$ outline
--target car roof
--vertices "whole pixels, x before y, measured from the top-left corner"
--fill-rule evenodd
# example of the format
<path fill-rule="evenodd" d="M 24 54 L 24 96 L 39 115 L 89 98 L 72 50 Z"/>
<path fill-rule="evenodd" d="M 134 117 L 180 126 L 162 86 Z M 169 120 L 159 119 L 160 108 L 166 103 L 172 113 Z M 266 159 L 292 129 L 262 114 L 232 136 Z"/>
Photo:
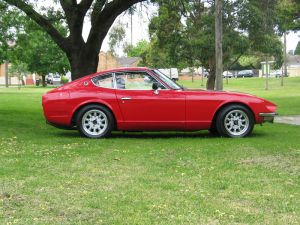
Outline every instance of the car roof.
<path fill-rule="evenodd" d="M 149 68 L 145 67 L 121 67 L 123 68 L 118 68 L 107 70 L 101 71 L 97 73 L 100 74 L 112 72 L 125 71 L 140 71 L 149 70 Z"/>
<path fill-rule="evenodd" d="M 120 67 L 122 68 L 117 68 L 106 70 L 100 71 L 83 77 L 87 78 L 91 78 L 95 76 L 102 75 L 109 73 L 117 72 L 128 71 L 140 71 L 151 70 L 150 68 L 144 67 Z"/>

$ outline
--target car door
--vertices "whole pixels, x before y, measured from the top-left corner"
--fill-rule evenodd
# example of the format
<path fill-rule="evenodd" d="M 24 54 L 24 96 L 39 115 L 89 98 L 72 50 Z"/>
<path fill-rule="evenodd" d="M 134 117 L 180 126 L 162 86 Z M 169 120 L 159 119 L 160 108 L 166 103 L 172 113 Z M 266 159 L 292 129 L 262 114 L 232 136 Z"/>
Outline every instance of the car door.
<path fill-rule="evenodd" d="M 155 77 L 144 71 L 134 71 L 132 72 L 123 72 L 115 73 L 116 89 L 116 94 L 123 117 L 123 123 L 119 125 L 121 130 L 183 130 L 185 126 L 185 94 L 180 90 L 174 90 L 168 89 Z M 154 91 L 152 87 L 153 83 L 157 83 L 160 87 L 158 90 Z"/>

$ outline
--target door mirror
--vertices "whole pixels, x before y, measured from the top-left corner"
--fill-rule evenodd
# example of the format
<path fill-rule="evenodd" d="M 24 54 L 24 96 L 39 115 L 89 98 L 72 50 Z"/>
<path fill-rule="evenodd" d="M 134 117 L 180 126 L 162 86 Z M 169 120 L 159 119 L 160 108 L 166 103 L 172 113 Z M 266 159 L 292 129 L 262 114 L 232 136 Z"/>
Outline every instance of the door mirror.
<path fill-rule="evenodd" d="M 152 85 L 152 89 L 154 90 L 158 90 L 159 86 L 157 82 L 154 82 Z"/>

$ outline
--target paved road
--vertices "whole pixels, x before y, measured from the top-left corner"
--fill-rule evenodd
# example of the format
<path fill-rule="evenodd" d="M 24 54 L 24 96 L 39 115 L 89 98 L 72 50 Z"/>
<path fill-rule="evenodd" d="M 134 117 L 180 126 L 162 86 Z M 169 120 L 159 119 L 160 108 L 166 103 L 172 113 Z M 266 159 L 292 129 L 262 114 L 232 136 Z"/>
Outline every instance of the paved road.
<path fill-rule="evenodd" d="M 276 116 L 274 122 L 277 123 L 282 123 L 286 124 L 299 125 L 300 127 L 300 115 L 295 115 L 297 116 Z"/>

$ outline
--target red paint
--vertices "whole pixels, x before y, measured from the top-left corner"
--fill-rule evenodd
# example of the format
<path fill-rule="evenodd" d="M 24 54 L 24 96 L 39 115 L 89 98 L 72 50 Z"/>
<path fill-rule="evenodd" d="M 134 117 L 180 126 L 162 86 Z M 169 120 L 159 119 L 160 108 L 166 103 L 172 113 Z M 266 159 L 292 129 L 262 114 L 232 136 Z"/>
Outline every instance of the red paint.
<path fill-rule="evenodd" d="M 213 119 L 220 108 L 226 104 L 237 103 L 245 105 L 250 108 L 255 117 L 256 123 L 263 123 L 262 119 L 258 113 L 271 113 L 276 111 L 276 105 L 263 99 L 248 94 L 219 91 L 191 90 L 172 90 L 164 83 L 168 89 L 163 90 L 159 90 L 159 94 L 154 94 L 154 90 L 125 90 L 102 88 L 96 86 L 90 81 L 93 77 L 104 74 L 121 71 L 145 71 L 155 78 L 155 76 L 148 68 L 125 68 L 101 72 L 87 76 L 72 82 L 46 93 L 43 97 L 43 104 L 44 114 L 47 121 L 53 124 L 68 127 L 74 126 L 72 119 L 78 109 L 83 106 L 89 104 L 102 104 L 111 110 L 116 120 L 117 130 L 184 130 L 189 131 L 196 130 L 209 129 Z M 121 100 L 125 97 L 132 98 L 129 100 Z"/>

